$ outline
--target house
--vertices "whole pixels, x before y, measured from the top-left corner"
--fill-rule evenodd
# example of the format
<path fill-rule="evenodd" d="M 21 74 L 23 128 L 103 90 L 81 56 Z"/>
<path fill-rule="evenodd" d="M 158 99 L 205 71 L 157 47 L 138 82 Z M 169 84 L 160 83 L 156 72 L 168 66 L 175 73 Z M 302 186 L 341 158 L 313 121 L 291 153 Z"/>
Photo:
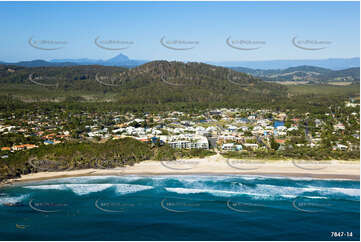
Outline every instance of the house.
<path fill-rule="evenodd" d="M 315 119 L 314 123 L 315 121 L 315 126 L 318 127 L 322 124 L 322 121 L 318 119 Z"/>
<path fill-rule="evenodd" d="M 358 134 L 352 134 L 353 137 L 357 139 L 360 139 L 360 135 Z"/>
<path fill-rule="evenodd" d="M 237 123 L 246 124 L 250 122 L 250 120 L 246 118 L 241 118 L 239 119 L 235 119 L 236 124 Z"/>
<path fill-rule="evenodd" d="M 279 144 L 285 144 L 285 139 L 275 139 L 275 142 Z"/>
<path fill-rule="evenodd" d="M 341 123 L 339 123 L 333 126 L 334 128 L 334 130 L 345 130 L 345 126 Z"/>
<path fill-rule="evenodd" d="M 253 135 L 258 135 L 256 134 L 261 135 L 265 132 L 264 131 L 263 127 L 259 126 L 255 126 L 251 132 Z"/>
<path fill-rule="evenodd" d="M 12 150 L 17 151 L 26 149 L 25 148 L 25 146 L 23 145 L 14 145 L 13 147 L 12 145 Z"/>
<path fill-rule="evenodd" d="M 218 136 L 218 141 L 224 140 L 222 141 L 233 140 L 231 141 L 236 140 L 236 137 L 231 135 L 230 135 L 225 135 L 221 136 Z"/>
<path fill-rule="evenodd" d="M 3 126 L 5 127 L 0 127 L 0 132 L 5 132 L 6 129 L 8 133 L 9 132 L 12 131 L 10 130 L 17 128 L 14 126 Z"/>
<path fill-rule="evenodd" d="M 240 129 L 244 132 L 248 130 L 248 127 L 246 126 L 242 126 L 238 128 Z"/>
<path fill-rule="evenodd" d="M 31 149 L 36 148 L 39 146 L 32 144 L 24 144 L 24 147 L 27 149 Z"/>
<path fill-rule="evenodd" d="M 319 146 L 320 145 L 312 142 L 311 143 L 306 146 L 308 146 L 312 148 Z"/>
<path fill-rule="evenodd" d="M 221 112 L 219 111 L 210 111 L 209 114 L 212 115 L 221 115 Z"/>
<path fill-rule="evenodd" d="M 346 151 L 348 148 L 348 146 L 340 144 L 338 144 L 332 148 L 335 150 L 339 150 Z"/>
<path fill-rule="evenodd" d="M 273 131 L 274 129 L 274 127 L 272 126 L 267 126 L 263 128 L 268 131 Z"/>
<path fill-rule="evenodd" d="M 125 129 L 123 128 L 117 128 L 119 129 L 115 129 L 111 132 L 115 133 L 119 133 L 124 132 Z"/>
<path fill-rule="evenodd" d="M 285 126 L 277 126 L 277 131 L 279 132 L 283 132 L 287 131 L 287 127 Z"/>
<path fill-rule="evenodd" d="M 128 126 L 125 130 L 127 131 L 125 132 L 129 135 L 133 135 L 131 134 L 135 133 L 135 128 L 131 126 Z"/>
<path fill-rule="evenodd" d="M 197 131 L 196 132 L 197 135 L 206 136 L 210 136 L 210 133 L 206 130 L 200 130 L 202 131 L 199 130 Z"/>
<path fill-rule="evenodd" d="M 289 128 L 288 127 L 287 132 L 289 132 L 293 131 L 298 130 L 298 127 L 294 126 Z"/>
<path fill-rule="evenodd" d="M 250 143 L 244 143 L 243 146 L 247 148 L 249 148 L 253 150 L 258 149 L 258 144 Z"/>
<path fill-rule="evenodd" d="M 239 151 L 243 150 L 243 146 L 240 144 L 236 144 L 235 146 L 235 150 L 238 151 Z"/>
<path fill-rule="evenodd" d="M 206 130 L 208 133 L 212 133 L 217 131 L 217 127 L 213 126 L 209 126 L 211 127 L 206 128 Z"/>
<path fill-rule="evenodd" d="M 158 135 L 162 134 L 162 131 L 154 129 L 152 131 L 153 136 L 154 135 Z"/>
<path fill-rule="evenodd" d="M 151 137 L 150 139 L 151 143 L 156 144 L 164 145 L 163 144 L 165 143 L 161 140 L 159 139 L 161 138 L 155 137 Z"/>
<path fill-rule="evenodd" d="M 348 107 L 358 107 L 356 106 L 360 104 L 350 102 L 346 102 L 345 106 Z"/>
<path fill-rule="evenodd" d="M 228 131 L 231 132 L 235 132 L 238 128 L 237 127 L 232 125 L 228 125 Z"/>
<path fill-rule="evenodd" d="M 207 138 L 205 137 L 201 137 L 203 136 L 199 137 L 198 137 L 195 147 L 195 148 L 202 149 L 209 149 L 209 143 Z"/>
<path fill-rule="evenodd" d="M 45 145 L 54 144 L 54 142 L 50 140 L 46 140 L 43 142 Z"/>
<path fill-rule="evenodd" d="M 2 146 L 1 151 L 11 151 L 11 148 L 9 147 L 3 147 Z"/>
<path fill-rule="evenodd" d="M 285 113 L 280 113 L 277 115 L 277 119 L 278 118 L 281 120 L 285 120 L 287 116 L 287 114 Z"/>
<path fill-rule="evenodd" d="M 276 136 L 286 136 L 287 134 L 287 132 L 283 131 L 276 131 L 275 129 L 274 134 Z"/>
<path fill-rule="evenodd" d="M 136 137 L 134 138 L 142 142 L 148 142 L 151 140 L 147 138 L 149 137 L 143 136 L 141 137 Z"/>
<path fill-rule="evenodd" d="M 278 128 L 280 126 L 284 126 L 284 122 L 283 121 L 279 121 L 277 119 L 274 123 L 274 128 Z"/>
<path fill-rule="evenodd" d="M 222 150 L 231 151 L 235 150 L 235 148 L 233 143 L 227 143 L 222 145 Z"/>
<path fill-rule="evenodd" d="M 88 135 L 90 137 L 98 137 L 102 135 L 98 132 L 96 131 L 94 132 L 89 132 Z M 45 142 L 44 143 L 45 145 Z"/>
<path fill-rule="evenodd" d="M 140 119 L 136 118 L 138 119 L 134 119 L 134 122 L 140 123 L 144 122 L 144 119 Z"/>
<path fill-rule="evenodd" d="M 269 120 L 265 119 L 261 119 L 256 122 L 256 123 L 261 126 L 263 127 L 267 126 L 270 122 Z"/>

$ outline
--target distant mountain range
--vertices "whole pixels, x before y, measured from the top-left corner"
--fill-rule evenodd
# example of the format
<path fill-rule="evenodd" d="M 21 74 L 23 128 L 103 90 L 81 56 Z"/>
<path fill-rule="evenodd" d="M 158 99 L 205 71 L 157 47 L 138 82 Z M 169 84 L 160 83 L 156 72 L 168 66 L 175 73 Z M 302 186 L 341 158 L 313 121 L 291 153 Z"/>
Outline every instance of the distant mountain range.
<path fill-rule="evenodd" d="M 360 66 L 360 60 L 359 56 L 354 58 L 347 58 L 343 59 L 339 58 L 330 59 L 308 60 L 280 60 L 258 61 L 237 61 L 215 62 L 204 62 L 208 64 L 226 67 L 238 67 L 249 68 L 259 70 L 272 70 L 276 69 L 278 70 L 301 66 L 311 66 L 335 70 L 341 70 Z M 79 59 L 54 59 L 49 61 L 41 60 L 24 61 L 13 63 L 0 62 L 0 64 L 4 64 L 27 67 L 39 67 L 62 66 L 91 65 L 116 66 L 131 68 L 144 64 L 151 61 L 145 60 L 133 60 L 122 54 L 118 54 L 118 55 L 107 60 L 83 58 Z"/>
<path fill-rule="evenodd" d="M 114 57 L 107 60 L 93 59 L 84 58 L 78 59 L 54 59 L 49 61 L 41 60 L 23 61 L 15 63 L 0 62 L 0 64 L 4 64 L 11 65 L 26 67 L 40 67 L 65 66 L 88 65 L 95 65 L 112 66 L 116 66 L 127 67 L 129 68 L 138 66 L 149 62 L 145 60 L 131 60 L 126 56 L 122 54 L 118 54 L 118 55 Z"/>
<path fill-rule="evenodd" d="M 56 59 L 49 61 L 52 63 L 75 63 L 78 65 L 95 65 L 114 66 L 131 67 L 135 67 L 146 63 L 150 61 L 144 60 L 133 60 L 129 59 L 126 55 L 120 54 L 118 54 L 118 55 L 114 57 L 107 60 L 100 60 L 84 58 L 80 59 Z"/>
<path fill-rule="evenodd" d="M 269 69 L 271 70 L 254 69 L 242 67 L 232 67 L 233 70 L 240 72 L 249 74 L 260 78 L 265 81 L 297 81 L 320 82 L 360 82 L 360 68 L 358 67 L 350 68 L 342 70 L 332 70 L 330 69 L 312 66 L 298 66 L 296 67 L 292 67 L 285 69 Z"/>
<path fill-rule="evenodd" d="M 243 67 L 255 69 L 261 69 L 265 70 L 274 69 L 284 69 L 292 67 L 301 66 L 313 66 L 335 70 L 340 70 L 355 67 L 360 67 L 360 60 L 359 56 L 354 58 L 338 58 L 322 59 L 314 60 L 310 59 L 298 60 L 279 60 L 257 61 L 236 61 L 214 62 L 207 62 L 207 63 L 220 66 L 233 67 Z"/>

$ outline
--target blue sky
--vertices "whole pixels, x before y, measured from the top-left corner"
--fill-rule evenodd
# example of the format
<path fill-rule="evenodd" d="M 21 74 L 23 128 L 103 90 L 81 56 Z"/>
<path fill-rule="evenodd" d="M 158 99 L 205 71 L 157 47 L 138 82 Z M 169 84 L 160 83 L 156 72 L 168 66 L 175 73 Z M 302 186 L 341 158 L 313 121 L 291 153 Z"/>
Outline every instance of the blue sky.
<path fill-rule="evenodd" d="M 152 2 L 76 2 L 35 2 L 0 2 L 0 9 L 0 37 L 0 61 L 14 62 L 22 60 L 76 58 L 108 59 L 122 52 L 132 59 L 155 60 L 210 61 L 274 60 L 281 59 L 314 59 L 359 57 L 360 49 L 360 9 L 359 2 Z M 98 35 L 102 41 L 112 40 L 133 42 L 127 49 L 120 51 L 108 50 L 97 47 L 93 42 Z M 191 50 L 175 50 L 163 47 L 159 42 L 163 36 L 166 40 L 191 41 L 196 42 Z M 38 41 L 42 40 L 66 42 L 60 50 L 43 50 L 34 48 L 28 44 L 30 38 Z M 295 47 L 292 43 L 294 36 L 299 41 L 315 40 L 323 42 L 314 47 L 327 47 L 320 50 L 311 51 Z M 259 42 L 245 47 L 256 47 L 260 49 L 247 51 L 232 48 L 225 43 L 229 36 L 231 40 L 254 41 Z M 111 47 L 125 47 L 112 44 Z M 185 47 L 180 44 L 175 47 Z"/>

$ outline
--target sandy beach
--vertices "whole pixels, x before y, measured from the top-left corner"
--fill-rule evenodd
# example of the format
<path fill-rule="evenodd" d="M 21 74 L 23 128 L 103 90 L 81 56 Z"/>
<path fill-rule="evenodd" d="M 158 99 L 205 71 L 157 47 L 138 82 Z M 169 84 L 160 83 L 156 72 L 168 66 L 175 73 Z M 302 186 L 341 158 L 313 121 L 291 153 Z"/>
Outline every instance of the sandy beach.
<path fill-rule="evenodd" d="M 283 160 L 272 161 L 260 160 L 239 160 L 227 159 L 218 154 L 210 157 L 200 159 L 200 158 L 172 161 L 144 161 L 131 166 L 108 169 L 86 169 L 69 171 L 47 172 L 41 172 L 24 175 L 20 178 L 9 180 L 8 183 L 32 181 L 67 177 L 107 175 L 149 175 L 204 174 L 225 175 L 229 174 L 250 175 L 260 175 L 315 178 L 324 179 L 343 179 L 360 180 L 360 161 L 342 161 L 338 160 L 322 161 Z"/>

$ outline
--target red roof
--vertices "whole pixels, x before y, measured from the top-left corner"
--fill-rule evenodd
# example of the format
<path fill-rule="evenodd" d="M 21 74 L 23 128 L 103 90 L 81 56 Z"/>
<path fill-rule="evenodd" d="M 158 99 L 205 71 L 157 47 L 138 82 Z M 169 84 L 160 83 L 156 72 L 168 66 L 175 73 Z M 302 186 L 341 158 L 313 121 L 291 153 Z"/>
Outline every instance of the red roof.
<path fill-rule="evenodd" d="M 275 139 L 275 142 L 280 144 L 284 144 L 285 142 L 285 140 L 283 139 Z"/>

